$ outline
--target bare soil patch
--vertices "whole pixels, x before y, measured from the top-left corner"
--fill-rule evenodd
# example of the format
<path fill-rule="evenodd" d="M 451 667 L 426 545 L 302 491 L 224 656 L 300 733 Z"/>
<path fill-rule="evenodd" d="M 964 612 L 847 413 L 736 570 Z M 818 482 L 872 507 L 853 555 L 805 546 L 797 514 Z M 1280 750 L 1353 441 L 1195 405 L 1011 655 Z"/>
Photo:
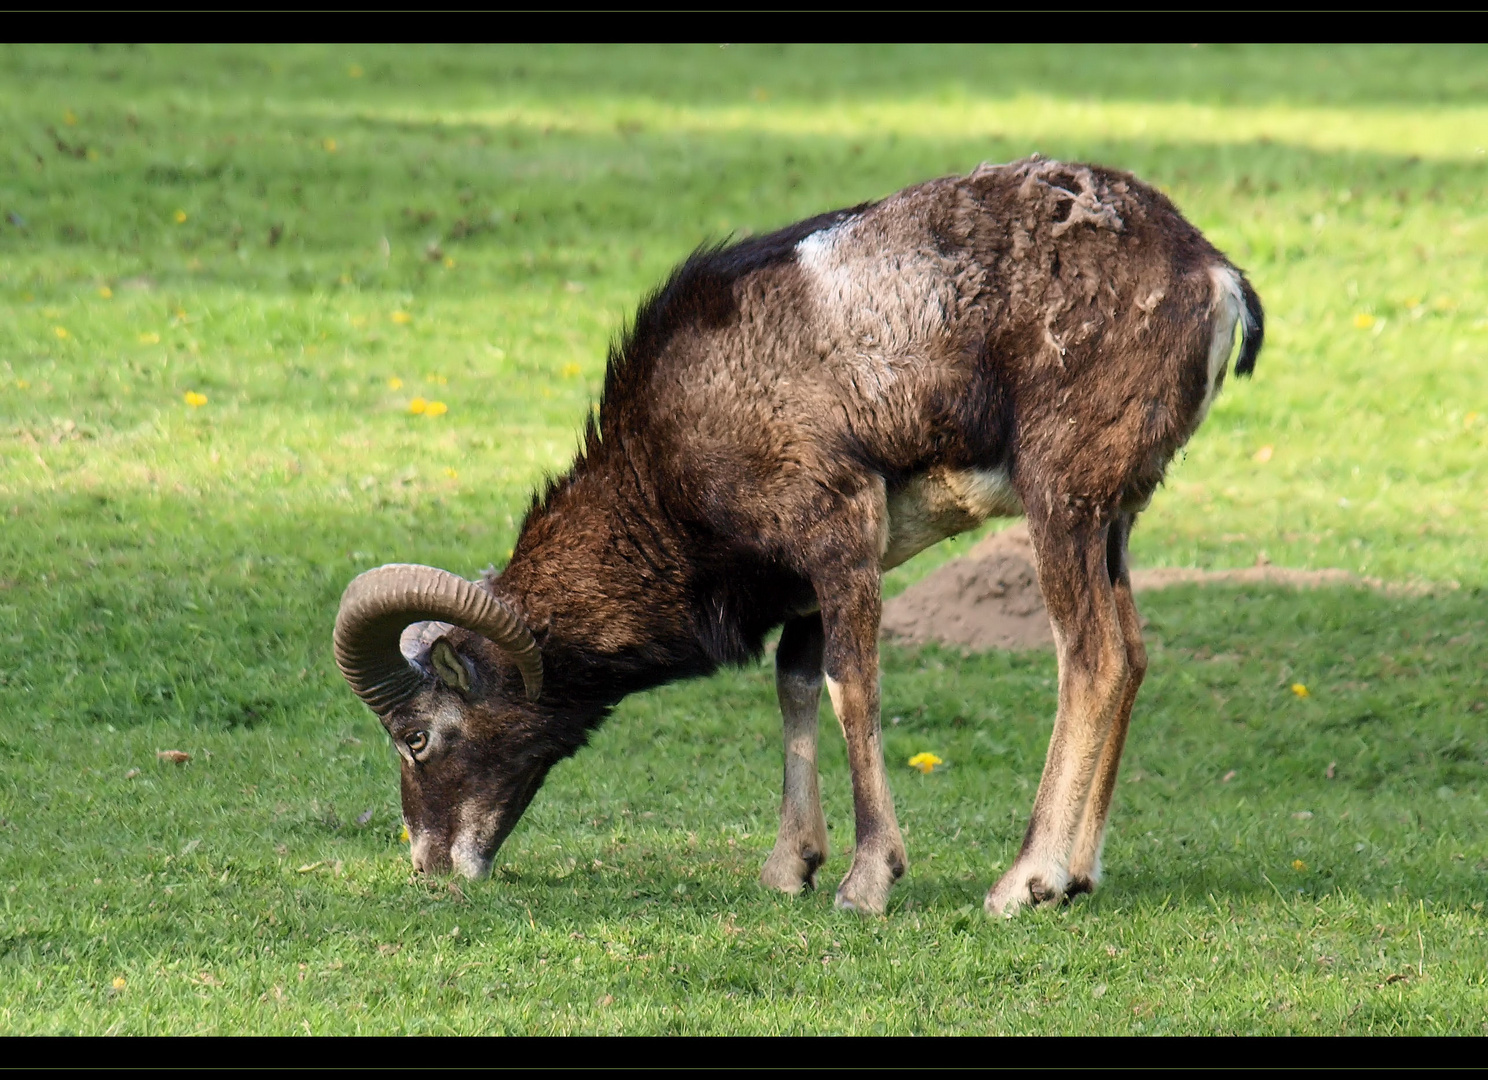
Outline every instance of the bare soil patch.
<path fill-rule="evenodd" d="M 988 537 L 962 557 L 949 562 L 884 604 L 880 631 L 891 640 L 915 644 L 933 641 L 972 650 L 1037 648 L 1053 644 L 1049 619 L 1038 585 L 1032 545 L 1025 523 L 1021 523 Z"/>
<path fill-rule="evenodd" d="M 1020 522 L 983 540 L 964 556 L 950 562 L 884 604 L 881 627 L 884 637 L 905 644 L 936 642 L 969 650 L 1038 648 L 1053 645 L 1052 632 L 1037 581 L 1032 543 L 1025 523 Z M 1140 592 L 1187 584 L 1271 584 L 1297 588 L 1332 586 L 1367 587 L 1398 595 L 1423 595 L 1434 587 L 1423 583 L 1391 583 L 1339 569 L 1300 570 L 1264 564 L 1241 569 L 1207 570 L 1188 568 L 1133 569 L 1133 591 Z"/>

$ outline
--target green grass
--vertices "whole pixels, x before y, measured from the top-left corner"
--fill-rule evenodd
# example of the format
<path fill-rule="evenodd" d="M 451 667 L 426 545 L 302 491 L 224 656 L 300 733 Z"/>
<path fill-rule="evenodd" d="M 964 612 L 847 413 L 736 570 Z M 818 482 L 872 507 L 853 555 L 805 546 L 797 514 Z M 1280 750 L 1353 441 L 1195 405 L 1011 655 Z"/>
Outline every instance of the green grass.
<path fill-rule="evenodd" d="M 1186 49 L 99 49 L 5 47 L 0 65 L 0 631 L 0 1028 L 9 1032 L 1481 1032 L 1488 1003 L 1484 843 L 1488 448 L 1487 67 L 1483 48 Z M 582 755 L 558 768 L 482 884 L 409 879 L 391 750 L 330 663 L 329 628 L 345 581 L 379 561 L 424 561 L 469 574 L 506 558 L 532 485 L 566 465 L 602 374 L 603 352 L 642 292 L 701 239 L 754 230 L 1030 151 L 1126 166 L 1164 189 L 1254 280 L 1268 308 L 1268 344 L 1252 383 L 1231 383 L 1138 527 L 1134 556 L 1142 564 L 1326 566 L 1441 585 L 1427 595 L 1188 588 L 1144 597 L 1153 662 L 1135 717 L 1099 894 L 1006 924 L 983 919 L 980 899 L 1019 841 L 1053 714 L 1053 657 L 888 652 L 884 680 L 887 748 L 913 866 L 882 921 L 843 917 L 829 903 L 852 840 L 845 760 L 830 718 L 823 723 L 825 797 L 835 853 L 818 894 L 789 902 L 756 886 L 778 805 L 778 724 L 767 666 L 632 698 Z M 972 541 L 936 548 L 890 576 L 895 591 Z M 924 778 L 901 763 L 928 748 L 951 766 Z M 409 414 L 414 395 L 448 404 L 443 416 Z M 194 755 L 180 768 L 155 760 L 168 747 Z"/>

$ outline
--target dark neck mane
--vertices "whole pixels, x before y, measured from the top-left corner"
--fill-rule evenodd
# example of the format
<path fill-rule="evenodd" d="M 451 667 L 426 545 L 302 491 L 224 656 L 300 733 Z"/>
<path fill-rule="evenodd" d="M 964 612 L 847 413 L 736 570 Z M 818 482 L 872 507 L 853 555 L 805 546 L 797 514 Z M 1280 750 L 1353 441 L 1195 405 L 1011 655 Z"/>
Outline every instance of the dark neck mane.
<path fill-rule="evenodd" d="M 710 673 L 722 664 L 745 662 L 760 655 L 763 636 L 780 619 L 736 566 L 714 568 L 717 553 L 707 538 L 675 521 L 646 481 L 642 463 L 591 445 L 568 476 L 550 487 L 544 499 L 528 514 L 509 565 L 492 586 L 518 602 L 542 649 L 546 673 L 544 695 L 554 706 L 596 710 L 596 721 L 621 697 L 671 681 Z"/>
<path fill-rule="evenodd" d="M 791 258 L 800 239 L 864 209 L 859 207 L 819 216 L 741 243 L 697 249 L 641 307 L 632 326 L 610 352 L 598 424 L 590 418 L 582 451 L 568 475 L 550 486 L 528 513 L 507 569 L 490 586 L 518 601 L 544 653 L 545 696 L 561 707 L 595 711 L 596 719 L 623 696 L 664 683 L 759 658 L 764 635 L 813 595 L 804 580 L 701 524 L 666 467 L 651 467 L 675 457 L 653 441 L 666 438 L 652 412 L 657 395 L 652 380 L 658 359 L 675 336 L 727 321 L 735 312 L 734 281 L 761 268 Z"/>

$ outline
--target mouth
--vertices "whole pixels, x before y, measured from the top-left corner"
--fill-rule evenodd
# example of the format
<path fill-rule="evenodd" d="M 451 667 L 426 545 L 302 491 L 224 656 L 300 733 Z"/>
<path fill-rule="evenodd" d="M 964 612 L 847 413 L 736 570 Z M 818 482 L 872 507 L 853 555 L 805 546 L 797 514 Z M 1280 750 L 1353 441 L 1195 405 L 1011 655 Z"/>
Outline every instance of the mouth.
<path fill-rule="evenodd" d="M 429 874 L 438 874 L 447 873 L 451 868 L 450 854 L 447 850 L 441 851 L 430 835 L 423 833 L 411 835 L 410 854 L 413 868 L 416 873 Z"/>
<path fill-rule="evenodd" d="M 440 843 L 441 838 L 425 832 L 414 838 L 411 848 L 414 869 L 420 873 L 441 874 L 454 873 L 471 880 L 485 878 L 490 874 L 495 855 L 520 816 L 520 810 L 500 809 L 480 814 L 465 812 L 452 842 Z"/>
<path fill-rule="evenodd" d="M 418 873 L 436 875 L 456 874 L 467 879 L 480 879 L 489 875 L 500 840 L 493 844 L 481 843 L 481 830 L 463 830 L 452 843 L 446 846 L 437 842 L 436 838 L 428 834 L 421 834 L 412 839 L 410 854 L 414 870 Z"/>
<path fill-rule="evenodd" d="M 422 832 L 412 837 L 411 854 L 415 872 L 435 874 L 455 873 L 472 880 L 489 877 L 496 854 L 525 811 L 541 784 L 547 770 L 543 768 L 527 779 L 515 796 L 494 808 L 478 809 L 469 803 L 462 809 L 453 841 L 440 843 L 446 839 L 430 832 Z"/>
<path fill-rule="evenodd" d="M 466 834 L 461 836 L 450 849 L 450 860 L 454 872 L 469 880 L 478 880 L 489 876 L 494 859 L 495 850 L 499 847 L 499 841 L 489 854 L 483 853 L 482 849 L 469 841 L 473 839 Z"/>

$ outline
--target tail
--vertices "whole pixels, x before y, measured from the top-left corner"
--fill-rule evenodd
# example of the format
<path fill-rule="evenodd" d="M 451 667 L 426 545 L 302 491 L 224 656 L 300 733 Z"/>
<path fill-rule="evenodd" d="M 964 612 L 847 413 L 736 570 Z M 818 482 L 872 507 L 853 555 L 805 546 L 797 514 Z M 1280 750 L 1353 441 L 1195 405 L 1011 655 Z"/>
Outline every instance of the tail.
<path fill-rule="evenodd" d="M 1265 331 L 1264 314 L 1260 299 L 1243 273 L 1237 272 L 1243 301 L 1242 332 L 1241 350 L 1234 369 L 1237 376 L 1250 376 L 1254 369 L 1256 358 L 1263 344 Z"/>

